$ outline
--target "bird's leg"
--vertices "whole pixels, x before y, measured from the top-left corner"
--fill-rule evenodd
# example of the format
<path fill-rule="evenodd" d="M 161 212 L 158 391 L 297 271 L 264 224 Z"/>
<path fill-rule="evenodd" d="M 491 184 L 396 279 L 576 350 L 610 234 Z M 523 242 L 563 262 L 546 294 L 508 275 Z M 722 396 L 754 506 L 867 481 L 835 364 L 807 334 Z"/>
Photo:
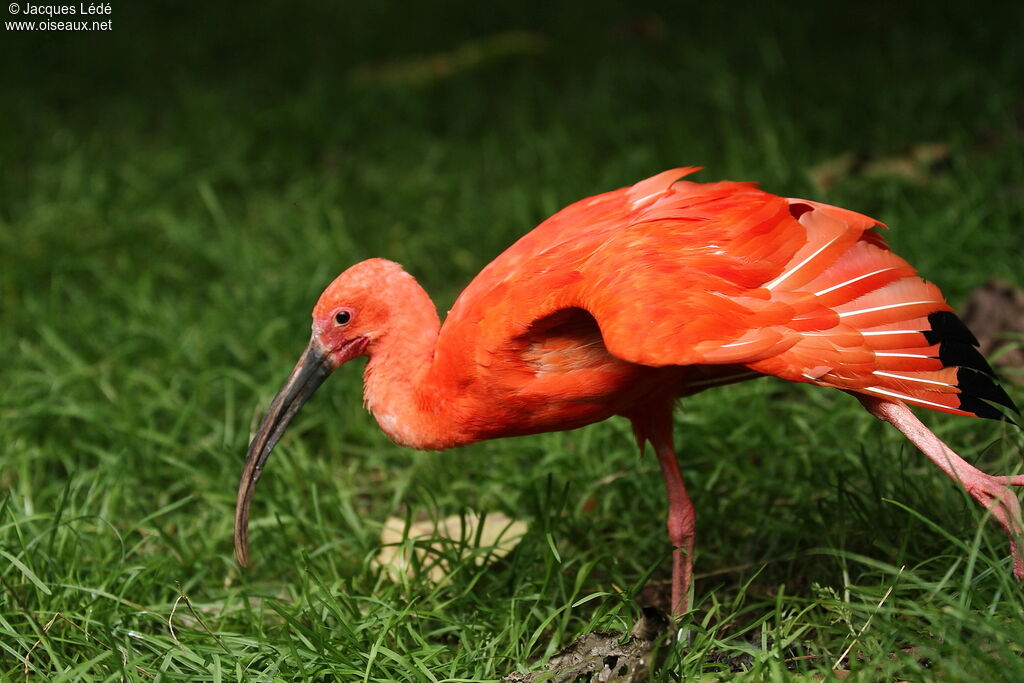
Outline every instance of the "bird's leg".
<path fill-rule="evenodd" d="M 641 454 L 645 442 L 650 442 L 656 452 L 666 489 L 668 505 L 667 526 L 669 539 L 674 548 L 671 596 L 671 615 L 680 615 L 686 611 L 692 575 L 692 567 L 696 530 L 696 512 L 687 492 L 679 469 L 673 444 L 673 399 L 652 400 L 644 411 L 629 415 Z"/>
<path fill-rule="evenodd" d="M 971 496 L 988 510 L 1002 525 L 1009 539 L 1014 575 L 1018 580 L 1024 580 L 1024 554 L 1019 543 L 1024 526 L 1022 519 L 1020 503 L 1010 486 L 1024 486 L 1024 475 L 1008 476 L 994 476 L 984 473 L 963 460 L 917 419 L 906 405 L 865 396 L 857 396 L 863 405 L 876 417 L 891 424 L 901 432 L 949 476 L 960 483 Z"/>
<path fill-rule="evenodd" d="M 696 532 L 696 512 L 686 490 L 678 465 L 672 442 L 671 423 L 667 429 L 659 429 L 650 438 L 658 458 L 667 493 L 668 507 L 667 526 L 669 539 L 674 547 L 671 596 L 671 613 L 676 616 L 686 611 L 692 573 L 692 566 Z"/>

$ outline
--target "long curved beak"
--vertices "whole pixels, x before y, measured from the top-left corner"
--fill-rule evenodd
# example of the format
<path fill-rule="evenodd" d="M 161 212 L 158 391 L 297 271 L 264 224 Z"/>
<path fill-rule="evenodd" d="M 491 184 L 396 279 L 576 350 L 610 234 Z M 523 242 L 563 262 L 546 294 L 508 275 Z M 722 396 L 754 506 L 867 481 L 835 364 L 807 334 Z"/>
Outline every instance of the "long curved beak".
<path fill-rule="evenodd" d="M 236 559 L 243 566 L 248 565 L 248 522 L 250 507 L 255 488 L 269 455 L 298 411 L 335 369 L 327 354 L 316 341 L 312 340 L 272 402 L 249 446 L 237 496 L 234 527 L 234 542 Z"/>

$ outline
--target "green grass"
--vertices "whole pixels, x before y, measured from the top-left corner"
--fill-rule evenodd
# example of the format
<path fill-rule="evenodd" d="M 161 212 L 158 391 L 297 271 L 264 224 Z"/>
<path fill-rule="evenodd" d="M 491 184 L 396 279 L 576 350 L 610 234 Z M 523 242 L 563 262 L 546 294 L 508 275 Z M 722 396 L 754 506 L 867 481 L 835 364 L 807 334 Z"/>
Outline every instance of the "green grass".
<path fill-rule="evenodd" d="M 115 32 L 104 36 L 4 34 L 0 157 L 0 678 L 65 680 L 487 680 L 531 669 L 588 630 L 629 628 L 639 612 L 634 598 L 647 582 L 662 586 L 668 573 L 661 480 L 653 457 L 638 459 L 626 423 L 613 421 L 573 432 L 485 443 L 445 453 L 415 453 L 390 444 L 361 407 L 358 369 L 340 372 L 313 398 L 273 457 L 253 504 L 253 567 L 240 571 L 230 552 L 234 495 L 249 434 L 308 337 L 308 311 L 322 287 L 348 264 L 373 255 L 403 262 L 446 310 L 463 284 L 502 248 L 563 204 L 681 164 L 704 164 L 703 179 L 750 179 L 777 193 L 820 199 L 872 214 L 892 226 L 890 242 L 956 303 L 991 276 L 1024 285 L 1024 148 L 1018 119 L 1024 73 L 1019 10 L 946 17 L 864 2 L 830 17 L 793 8 L 789 16 L 713 8 L 631 11 L 611 4 L 469 8 L 355 3 L 335 10 L 312 3 L 263 2 L 243 12 L 114 6 Z M 1010 578 L 1005 537 L 934 466 L 845 395 L 763 380 L 688 399 L 676 426 L 682 466 L 700 516 L 695 605 L 682 624 L 691 642 L 669 653 L 662 675 L 764 681 L 828 672 L 848 646 L 855 680 L 1024 680 L 1024 591 Z M 531 530 L 511 557 L 486 568 L 463 561 L 446 589 L 416 577 L 394 586 L 370 566 L 385 517 L 439 517 L 471 508 L 528 520 Z M 824 191 L 812 187 L 807 169 L 848 150 L 886 156 L 935 140 L 952 146 L 950 161 L 925 182 L 853 176 Z M 988 422 L 928 414 L 927 422 L 962 455 L 992 473 L 1021 472 L 1022 433 Z M 435 53 L 463 55 L 434 81 L 388 82 L 350 75 Z M 486 49 L 488 38 L 514 28 L 538 34 L 521 49 Z M 709 660 L 743 656 L 745 672 L 733 673 Z"/>

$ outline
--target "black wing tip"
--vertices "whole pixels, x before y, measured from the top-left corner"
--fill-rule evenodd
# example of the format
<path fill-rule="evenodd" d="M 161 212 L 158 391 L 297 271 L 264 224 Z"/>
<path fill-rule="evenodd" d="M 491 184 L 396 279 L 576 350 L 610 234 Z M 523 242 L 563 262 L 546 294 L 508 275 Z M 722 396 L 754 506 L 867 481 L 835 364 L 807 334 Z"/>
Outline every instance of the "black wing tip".
<path fill-rule="evenodd" d="M 981 418 L 1007 422 L 1019 428 L 1022 426 L 1006 414 L 978 397 L 969 395 L 961 395 L 959 405 L 959 409 Z"/>
<path fill-rule="evenodd" d="M 950 311 L 937 311 L 926 316 L 932 329 L 923 332 L 929 344 L 952 342 L 978 347 L 980 343 L 970 330 L 956 314 Z"/>
<path fill-rule="evenodd" d="M 959 408 L 978 417 L 1008 422 L 1020 427 L 1016 422 L 995 405 L 1020 415 L 1020 410 L 1004 389 L 997 384 L 995 371 L 978 349 L 979 342 L 959 317 L 951 311 L 938 311 L 926 316 L 932 329 L 922 332 L 929 344 L 939 344 L 938 358 L 944 367 L 957 367 L 957 388 L 961 391 Z"/>
<path fill-rule="evenodd" d="M 995 376 L 994 370 L 978 349 L 979 341 L 956 314 L 950 311 L 937 311 L 926 316 L 931 329 L 922 332 L 928 344 L 939 346 L 938 357 L 944 367 L 966 367 L 991 376 Z"/>
<path fill-rule="evenodd" d="M 967 368 L 991 377 L 995 377 L 995 371 L 977 348 L 966 343 L 951 341 L 942 341 L 939 348 L 939 359 L 945 367 L 956 367 Z"/>
<path fill-rule="evenodd" d="M 1022 413 L 1008 393 L 994 381 L 992 377 L 966 367 L 960 367 L 957 372 L 957 386 L 964 395 L 993 402 L 1011 410 L 1018 415 Z"/>

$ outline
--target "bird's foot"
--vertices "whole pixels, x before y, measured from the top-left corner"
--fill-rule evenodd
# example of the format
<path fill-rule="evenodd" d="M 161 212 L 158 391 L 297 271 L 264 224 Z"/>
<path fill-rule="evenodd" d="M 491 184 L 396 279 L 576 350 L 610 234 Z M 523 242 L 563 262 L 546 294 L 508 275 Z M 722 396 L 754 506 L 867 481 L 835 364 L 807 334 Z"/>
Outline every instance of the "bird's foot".
<path fill-rule="evenodd" d="M 1019 543 L 1024 526 L 1020 503 L 1014 491 L 1010 486 L 1024 486 L 1024 475 L 1016 476 L 990 476 L 968 465 L 959 468 L 958 474 L 967 492 L 984 507 L 991 512 L 992 516 L 1003 526 L 1009 540 L 1014 575 L 1016 579 L 1024 581 L 1024 554 Z"/>
<path fill-rule="evenodd" d="M 1011 486 L 1024 486 L 1024 475 L 998 476 L 988 475 L 965 461 L 916 418 L 906 405 L 866 396 L 858 396 L 866 409 L 878 418 L 891 424 L 900 431 L 951 478 L 960 483 L 973 498 L 991 512 L 1003 527 L 1009 539 L 1014 577 L 1024 582 L 1024 555 L 1020 543 L 1024 529 L 1020 503 Z"/>

